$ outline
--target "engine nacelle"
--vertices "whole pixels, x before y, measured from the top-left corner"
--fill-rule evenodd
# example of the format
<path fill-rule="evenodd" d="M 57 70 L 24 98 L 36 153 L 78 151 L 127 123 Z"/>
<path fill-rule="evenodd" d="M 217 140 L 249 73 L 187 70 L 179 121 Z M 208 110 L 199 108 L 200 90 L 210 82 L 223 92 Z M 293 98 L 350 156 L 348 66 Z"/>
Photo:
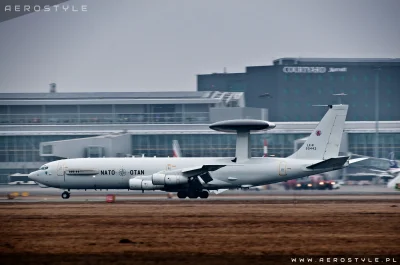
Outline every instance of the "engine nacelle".
<path fill-rule="evenodd" d="M 188 178 L 181 175 L 168 175 L 160 173 L 156 173 L 152 175 L 152 183 L 155 185 L 175 185 L 188 183 Z"/>
<path fill-rule="evenodd" d="M 153 185 L 152 181 L 150 180 L 134 179 L 130 179 L 129 182 L 129 188 L 132 190 L 156 190 L 164 188 L 164 185 Z"/>

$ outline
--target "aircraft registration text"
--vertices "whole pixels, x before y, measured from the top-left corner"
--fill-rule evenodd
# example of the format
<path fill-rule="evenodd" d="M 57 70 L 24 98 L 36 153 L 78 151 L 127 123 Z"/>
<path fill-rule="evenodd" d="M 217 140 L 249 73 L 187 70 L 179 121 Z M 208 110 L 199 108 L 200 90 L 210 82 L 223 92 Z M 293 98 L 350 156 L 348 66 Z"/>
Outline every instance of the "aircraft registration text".
<path fill-rule="evenodd" d="M 313 145 L 315 144 L 308 144 L 307 143 L 306 150 L 316 150 L 316 146 Z"/>

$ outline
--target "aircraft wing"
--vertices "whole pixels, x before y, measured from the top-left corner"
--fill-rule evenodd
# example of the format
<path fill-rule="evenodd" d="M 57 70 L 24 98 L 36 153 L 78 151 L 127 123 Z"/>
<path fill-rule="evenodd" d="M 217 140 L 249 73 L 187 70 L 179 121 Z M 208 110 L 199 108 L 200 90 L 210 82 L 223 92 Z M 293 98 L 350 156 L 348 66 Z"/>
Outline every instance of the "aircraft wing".
<path fill-rule="evenodd" d="M 210 171 L 214 171 L 226 166 L 227 165 L 202 165 L 198 166 L 189 168 L 182 169 L 181 172 L 185 174 L 196 174 L 197 172 L 202 173 L 204 173 Z"/>
<path fill-rule="evenodd" d="M 215 171 L 223 167 L 230 166 L 243 166 L 240 164 L 216 164 L 212 165 L 201 165 L 193 167 L 181 169 L 180 172 L 185 176 L 199 175 L 204 174 L 210 171 Z"/>
<path fill-rule="evenodd" d="M 213 180 L 209 173 L 207 172 L 214 171 L 227 166 L 242 166 L 239 164 L 235 164 L 231 165 L 227 164 L 218 164 L 210 165 L 212 164 L 208 165 L 201 165 L 193 167 L 186 168 L 173 170 L 173 171 L 168 171 L 168 173 L 173 173 L 174 171 L 178 173 L 181 173 L 183 176 L 188 177 L 199 176 L 207 183 Z M 164 174 L 167 173 L 166 171 Z"/>

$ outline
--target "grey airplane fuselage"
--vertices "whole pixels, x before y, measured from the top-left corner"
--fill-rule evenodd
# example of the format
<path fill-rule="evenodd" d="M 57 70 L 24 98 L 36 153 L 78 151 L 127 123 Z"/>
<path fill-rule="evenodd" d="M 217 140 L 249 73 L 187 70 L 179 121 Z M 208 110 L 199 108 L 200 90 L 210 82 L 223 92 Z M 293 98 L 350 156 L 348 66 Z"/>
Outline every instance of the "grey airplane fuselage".
<path fill-rule="evenodd" d="M 31 173 L 31 177 L 44 185 L 64 189 L 129 189 L 129 180 L 137 177 L 144 180 L 150 180 L 154 173 L 162 172 L 166 173 L 178 170 L 184 168 L 188 168 L 200 165 L 214 164 L 220 164 L 227 165 L 217 170 L 208 172 L 213 180 L 207 183 L 202 183 L 203 188 L 211 190 L 218 189 L 261 185 L 278 182 L 324 172 L 324 170 L 310 170 L 305 167 L 318 161 L 286 158 L 275 158 L 271 157 L 263 158 L 251 158 L 240 163 L 231 162 L 232 158 L 220 158 L 215 158 L 83 158 L 60 160 L 45 164 L 47 169 L 42 169 Z"/>

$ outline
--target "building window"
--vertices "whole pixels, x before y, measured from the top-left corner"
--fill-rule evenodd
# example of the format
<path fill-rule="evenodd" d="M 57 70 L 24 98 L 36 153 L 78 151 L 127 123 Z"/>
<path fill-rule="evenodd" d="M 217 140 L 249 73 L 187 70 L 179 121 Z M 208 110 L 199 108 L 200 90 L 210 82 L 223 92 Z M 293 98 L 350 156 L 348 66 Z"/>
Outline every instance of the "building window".
<path fill-rule="evenodd" d="M 353 75 L 352 79 L 354 83 L 355 82 L 358 80 L 358 79 L 356 75 Z"/>
<path fill-rule="evenodd" d="M 323 80 L 323 76 L 321 75 L 319 75 L 318 78 L 319 81 L 322 81 Z"/>
<path fill-rule="evenodd" d="M 365 82 L 369 81 L 369 79 L 368 75 L 365 75 L 364 77 L 364 81 L 367 81 Z"/>
<path fill-rule="evenodd" d="M 42 153 L 45 154 L 51 154 L 53 153 L 52 149 L 52 145 L 44 145 L 42 148 Z"/>
<path fill-rule="evenodd" d="M 340 80 L 343 81 L 345 81 L 345 76 L 340 76 Z"/>
<path fill-rule="evenodd" d="M 351 90 L 352 94 L 355 94 L 353 95 L 357 94 L 357 89 L 355 88 Z M 354 104 L 353 103 L 353 105 L 354 105 Z"/>
<path fill-rule="evenodd" d="M 334 76 L 332 75 L 330 75 L 330 81 L 334 81 Z"/>

